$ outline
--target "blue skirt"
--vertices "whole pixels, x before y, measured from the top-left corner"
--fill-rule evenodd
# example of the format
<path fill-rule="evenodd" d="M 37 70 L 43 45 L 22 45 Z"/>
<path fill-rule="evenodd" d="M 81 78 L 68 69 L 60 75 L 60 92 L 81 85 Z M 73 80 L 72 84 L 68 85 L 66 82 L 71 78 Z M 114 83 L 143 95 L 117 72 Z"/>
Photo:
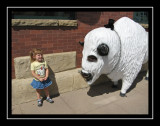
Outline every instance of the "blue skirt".
<path fill-rule="evenodd" d="M 52 83 L 52 82 L 49 78 L 48 76 L 47 80 L 40 82 L 42 81 L 36 81 L 34 78 L 31 84 L 32 87 L 36 89 L 43 89 L 51 85 Z"/>

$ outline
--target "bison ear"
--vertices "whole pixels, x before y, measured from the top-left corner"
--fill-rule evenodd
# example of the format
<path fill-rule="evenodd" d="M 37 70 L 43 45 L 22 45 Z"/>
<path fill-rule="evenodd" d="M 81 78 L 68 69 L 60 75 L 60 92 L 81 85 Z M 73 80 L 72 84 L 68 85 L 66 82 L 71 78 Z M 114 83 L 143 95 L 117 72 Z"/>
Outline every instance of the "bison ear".
<path fill-rule="evenodd" d="M 103 43 L 101 44 L 97 47 L 98 54 L 101 56 L 105 56 L 108 55 L 109 49 L 109 48 L 106 44 Z"/>

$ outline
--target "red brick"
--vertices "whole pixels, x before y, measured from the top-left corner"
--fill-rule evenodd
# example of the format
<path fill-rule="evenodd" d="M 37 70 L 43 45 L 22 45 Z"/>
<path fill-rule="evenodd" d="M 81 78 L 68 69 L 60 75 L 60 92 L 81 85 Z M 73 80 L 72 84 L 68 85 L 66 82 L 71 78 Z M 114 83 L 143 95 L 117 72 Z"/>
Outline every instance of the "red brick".
<path fill-rule="evenodd" d="M 41 38 L 31 38 L 31 41 L 41 41 L 43 39 Z"/>
<path fill-rule="evenodd" d="M 41 30 L 32 30 L 31 29 L 30 34 L 42 34 L 43 31 Z"/>
<path fill-rule="evenodd" d="M 39 29 L 32 27 L 31 29 L 27 29 L 27 27 L 23 29 L 16 28 L 12 28 L 12 52 L 11 50 L 12 56 L 12 78 L 15 78 L 15 73 L 13 59 L 16 57 L 23 56 L 27 56 L 29 55 L 29 51 L 33 48 L 41 48 L 46 54 L 49 53 L 58 53 L 63 52 L 76 51 L 77 53 L 76 61 L 77 67 L 81 67 L 82 52 L 83 48 L 83 47 L 79 45 L 78 41 L 84 41 L 84 38 L 89 31 L 95 28 L 99 27 L 103 27 L 103 25 L 108 23 L 108 19 L 112 18 L 116 20 L 123 16 L 127 16 L 131 18 L 133 18 L 133 12 L 115 12 L 108 11 L 104 12 L 77 12 L 77 18 L 78 26 L 73 28 L 74 27 L 42 27 Z"/>

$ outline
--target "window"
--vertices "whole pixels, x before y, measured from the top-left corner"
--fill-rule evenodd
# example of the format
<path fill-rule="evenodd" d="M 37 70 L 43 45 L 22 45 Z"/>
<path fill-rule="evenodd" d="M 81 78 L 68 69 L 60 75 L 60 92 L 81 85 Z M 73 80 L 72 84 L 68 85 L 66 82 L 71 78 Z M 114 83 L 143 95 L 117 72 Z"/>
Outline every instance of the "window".
<path fill-rule="evenodd" d="M 64 12 L 60 11 L 12 11 L 12 19 L 55 19 L 70 20 L 75 20 L 75 12 L 67 11 Z"/>
<path fill-rule="evenodd" d="M 146 24 L 148 24 L 148 12 L 134 12 L 133 16 L 133 20 L 139 23 Z"/>

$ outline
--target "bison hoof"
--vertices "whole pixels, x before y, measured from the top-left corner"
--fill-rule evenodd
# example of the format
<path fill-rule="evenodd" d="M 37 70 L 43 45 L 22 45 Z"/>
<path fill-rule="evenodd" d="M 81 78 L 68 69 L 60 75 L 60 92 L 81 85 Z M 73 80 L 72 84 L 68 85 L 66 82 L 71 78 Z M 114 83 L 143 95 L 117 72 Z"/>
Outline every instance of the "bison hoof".
<path fill-rule="evenodd" d="M 125 93 L 121 93 L 120 91 L 120 96 L 122 97 L 126 97 L 126 94 Z"/>
<path fill-rule="evenodd" d="M 145 77 L 145 80 L 149 80 L 149 77 Z"/>

